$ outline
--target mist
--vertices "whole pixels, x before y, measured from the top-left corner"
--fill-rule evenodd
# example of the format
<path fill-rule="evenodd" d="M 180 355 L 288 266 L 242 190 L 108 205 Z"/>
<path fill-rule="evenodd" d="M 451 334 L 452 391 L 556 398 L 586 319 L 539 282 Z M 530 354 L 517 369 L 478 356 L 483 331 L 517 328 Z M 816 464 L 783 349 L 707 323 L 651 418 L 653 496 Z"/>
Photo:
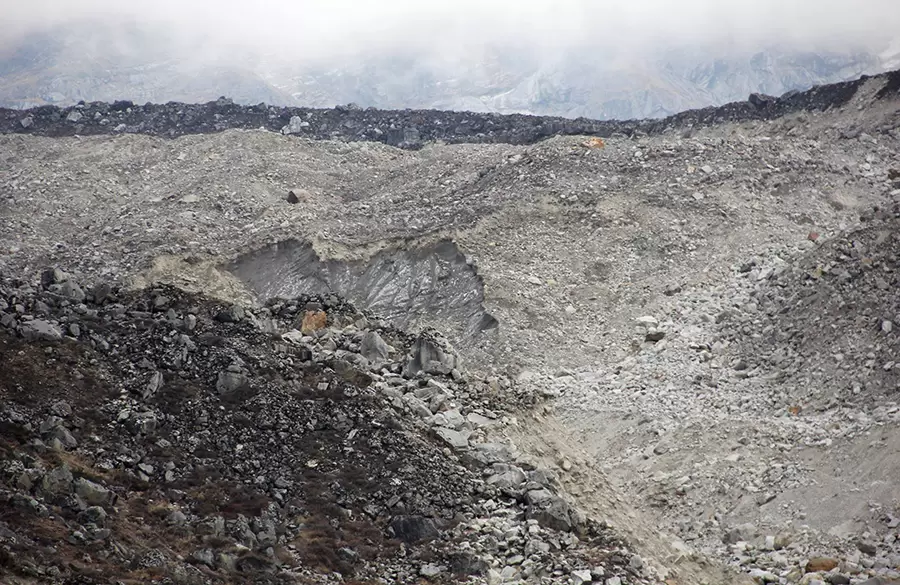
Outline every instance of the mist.
<path fill-rule="evenodd" d="M 160 29 L 195 50 L 202 46 L 207 54 L 236 50 L 306 64 L 380 54 L 419 56 L 431 54 L 462 58 L 478 54 L 488 46 L 516 48 L 529 53 L 550 53 L 573 50 L 602 50 L 608 53 L 636 55 L 672 49 L 751 50 L 775 44 L 813 50 L 882 50 L 900 34 L 900 4 L 895 0 L 869 0 L 857 3 L 834 0 L 757 0 L 753 2 L 720 0 L 528 0 L 435 0 L 428 2 L 405 0 L 360 1 L 356 0 L 305 1 L 279 0 L 236 1 L 174 0 L 134 3 L 109 0 L 82 0 L 62 3 L 57 0 L 2 1 L 3 26 L 0 41 L 13 41 L 20 36 L 82 21 L 115 26 L 134 24 Z"/>

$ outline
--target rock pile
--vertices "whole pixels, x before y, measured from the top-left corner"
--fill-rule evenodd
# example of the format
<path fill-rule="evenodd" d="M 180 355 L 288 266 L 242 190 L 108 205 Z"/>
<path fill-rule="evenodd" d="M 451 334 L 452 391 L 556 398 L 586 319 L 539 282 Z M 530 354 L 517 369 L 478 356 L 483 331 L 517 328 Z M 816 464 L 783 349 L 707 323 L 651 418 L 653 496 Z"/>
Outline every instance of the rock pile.
<path fill-rule="evenodd" d="M 639 412 L 640 422 L 625 440 L 620 458 L 607 464 L 633 466 L 644 476 L 628 478 L 630 488 L 643 493 L 646 504 L 664 510 L 677 537 L 740 568 L 757 583 L 893 583 L 900 578 L 900 524 L 892 488 L 887 488 L 887 502 L 861 502 L 852 494 L 859 489 L 828 476 L 836 467 L 851 466 L 875 485 L 894 473 L 892 429 L 900 422 L 899 379 L 895 366 L 900 345 L 893 326 L 900 313 L 897 274 L 900 264 L 900 206 L 863 211 L 861 226 L 820 244 L 807 243 L 805 253 L 762 256 L 735 266 L 735 281 L 692 300 L 703 312 L 687 311 L 688 301 L 669 319 L 651 315 L 636 318 L 634 354 L 606 372 L 578 372 L 542 383 L 565 398 L 565 416 L 584 419 L 584 411 L 613 410 L 625 418 Z M 817 504 L 804 506 L 804 493 L 834 489 L 835 506 L 853 506 L 853 521 L 834 528 L 834 513 Z M 653 343 L 646 335 L 662 324 L 675 334 Z M 721 443 L 699 453 L 704 434 L 719 436 Z M 702 335 L 702 324 L 709 324 L 709 337 Z M 588 385 L 593 391 L 588 399 L 581 398 Z M 692 381 L 678 389 L 678 380 Z"/>
<path fill-rule="evenodd" d="M 551 471 L 533 466 L 510 443 L 497 442 L 493 431 L 510 422 L 497 380 L 468 379 L 445 341 L 426 332 L 413 337 L 361 312 L 335 295 L 275 299 L 255 311 L 221 304 L 165 286 L 130 293 L 102 283 L 86 288 L 60 269 L 48 269 L 37 284 L 6 279 L 0 286 L 0 400 L 0 502 L 0 572 L 8 582 L 78 583 L 101 580 L 183 583 L 322 583 L 342 578 L 396 583 L 445 582 L 472 577 L 483 583 L 641 583 L 654 581 L 609 530 L 571 505 Z"/>
<path fill-rule="evenodd" d="M 877 209 L 863 227 L 829 241 L 791 264 L 783 263 L 772 268 L 752 268 L 745 274 L 748 279 L 766 283 L 752 295 L 757 309 L 751 314 L 736 311 L 727 319 L 725 339 L 734 345 L 734 351 L 752 357 L 745 367 L 761 375 L 776 376 L 784 383 L 771 398 L 774 404 L 786 409 L 793 407 L 808 411 L 826 410 L 838 407 L 863 409 L 890 409 L 900 386 L 900 340 L 894 327 L 900 320 L 900 208 L 899 200 L 892 209 Z M 780 393 L 783 388 L 792 388 L 789 394 Z M 823 321 L 829 323 L 827 328 L 816 325 Z"/>

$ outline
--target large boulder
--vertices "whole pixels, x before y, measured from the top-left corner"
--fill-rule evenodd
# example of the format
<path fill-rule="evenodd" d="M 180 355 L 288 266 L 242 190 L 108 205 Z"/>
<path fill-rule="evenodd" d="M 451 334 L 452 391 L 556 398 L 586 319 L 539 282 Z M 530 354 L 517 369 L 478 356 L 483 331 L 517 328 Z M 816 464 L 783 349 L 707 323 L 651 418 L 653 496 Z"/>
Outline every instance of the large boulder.
<path fill-rule="evenodd" d="M 559 496 L 545 489 L 527 491 L 525 498 L 527 506 L 526 515 L 528 519 L 536 519 L 541 526 L 560 531 L 568 532 L 577 527 L 578 521 L 577 515 L 573 514 L 569 503 Z"/>
<path fill-rule="evenodd" d="M 56 341 L 62 339 L 63 334 L 59 327 L 47 321 L 35 319 L 36 320 L 26 321 L 22 322 L 19 327 L 19 332 L 22 337 L 29 341 L 43 340 L 50 341 Z"/>
<path fill-rule="evenodd" d="M 113 504 L 116 498 L 115 494 L 108 489 L 96 483 L 84 478 L 80 478 L 75 481 L 75 490 L 77 495 L 87 504 L 91 506 L 100 506 Z"/>
<path fill-rule="evenodd" d="M 69 275 L 60 269 L 55 267 L 51 267 L 44 270 L 41 275 L 41 284 L 44 289 L 48 289 L 51 285 L 61 284 L 70 279 Z"/>
<path fill-rule="evenodd" d="M 431 541 L 439 537 L 440 533 L 434 519 L 421 516 L 396 516 L 391 522 L 390 526 L 396 538 L 410 544 Z"/>
<path fill-rule="evenodd" d="M 387 344 L 376 331 L 367 331 L 364 335 L 360 347 L 360 351 L 361 355 L 374 364 L 379 364 L 387 360 L 389 352 L 389 348 Z"/>
<path fill-rule="evenodd" d="M 298 134 L 304 131 L 305 129 L 310 127 L 309 123 L 305 121 L 299 116 L 292 116 L 288 124 L 281 128 L 281 132 L 286 135 L 293 134 Z"/>
<path fill-rule="evenodd" d="M 249 383 L 249 379 L 245 374 L 240 371 L 234 371 L 231 367 L 227 370 L 223 371 L 218 374 L 216 385 L 216 389 L 218 393 L 223 395 L 232 393 L 244 387 Z"/>
<path fill-rule="evenodd" d="M 69 468 L 65 464 L 51 470 L 42 478 L 41 487 L 45 493 L 55 496 L 67 494 L 71 491 L 73 479 L 73 476 Z"/>
<path fill-rule="evenodd" d="M 419 336 L 412 346 L 409 358 L 403 372 L 405 377 L 413 377 L 420 372 L 428 374 L 450 374 L 457 364 L 455 356 L 432 339 L 426 336 Z"/>

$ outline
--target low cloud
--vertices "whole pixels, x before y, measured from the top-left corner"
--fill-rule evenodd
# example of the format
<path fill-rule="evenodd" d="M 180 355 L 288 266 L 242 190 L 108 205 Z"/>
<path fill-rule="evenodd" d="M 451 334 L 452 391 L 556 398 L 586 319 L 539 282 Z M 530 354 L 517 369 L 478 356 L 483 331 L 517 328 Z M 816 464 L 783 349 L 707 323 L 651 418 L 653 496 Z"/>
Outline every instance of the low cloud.
<path fill-rule="evenodd" d="M 86 20 L 120 26 L 129 23 L 158 27 L 196 47 L 202 45 L 211 53 L 226 48 L 276 56 L 304 63 L 384 53 L 417 56 L 427 52 L 448 57 L 477 54 L 490 46 L 511 47 L 534 53 L 583 49 L 632 54 L 676 48 L 755 48 L 779 44 L 819 50 L 883 49 L 900 32 L 900 4 L 895 0 L 867 0 L 863 3 L 832 0 L 561 0 L 522 1 L 504 0 L 241 0 L 162 0 L 132 4 L 117 0 L 79 0 L 73 3 L 56 0 L 2 1 L 5 22 L 0 39 L 10 41 L 21 35 Z"/>

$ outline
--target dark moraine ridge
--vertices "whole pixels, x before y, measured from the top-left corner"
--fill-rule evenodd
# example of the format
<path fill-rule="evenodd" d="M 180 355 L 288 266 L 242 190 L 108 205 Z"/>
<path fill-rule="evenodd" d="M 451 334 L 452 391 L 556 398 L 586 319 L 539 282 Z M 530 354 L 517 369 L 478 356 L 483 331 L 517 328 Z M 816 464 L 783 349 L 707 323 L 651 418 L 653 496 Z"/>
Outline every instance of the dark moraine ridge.
<path fill-rule="evenodd" d="M 271 106 L 264 104 L 243 107 L 225 98 L 204 104 L 177 103 L 136 105 L 129 101 L 81 103 L 71 107 L 43 106 L 27 110 L 0 109 L 0 133 L 25 133 L 46 136 L 60 136 L 135 133 L 169 137 L 222 131 L 234 128 L 280 131 L 296 117 L 296 134 L 307 138 L 380 142 L 404 148 L 416 149 L 429 142 L 530 144 L 554 135 L 589 135 L 605 137 L 614 135 L 655 134 L 680 128 L 709 126 L 725 122 L 773 119 L 796 111 L 820 111 L 846 104 L 868 79 L 883 80 L 883 86 L 876 95 L 877 99 L 896 97 L 900 92 L 900 70 L 846 82 L 821 86 L 802 92 L 790 92 L 780 97 L 754 95 L 747 101 L 683 112 L 660 120 L 612 121 L 519 115 L 422 110 L 384 110 L 344 106 L 328 109 Z"/>

